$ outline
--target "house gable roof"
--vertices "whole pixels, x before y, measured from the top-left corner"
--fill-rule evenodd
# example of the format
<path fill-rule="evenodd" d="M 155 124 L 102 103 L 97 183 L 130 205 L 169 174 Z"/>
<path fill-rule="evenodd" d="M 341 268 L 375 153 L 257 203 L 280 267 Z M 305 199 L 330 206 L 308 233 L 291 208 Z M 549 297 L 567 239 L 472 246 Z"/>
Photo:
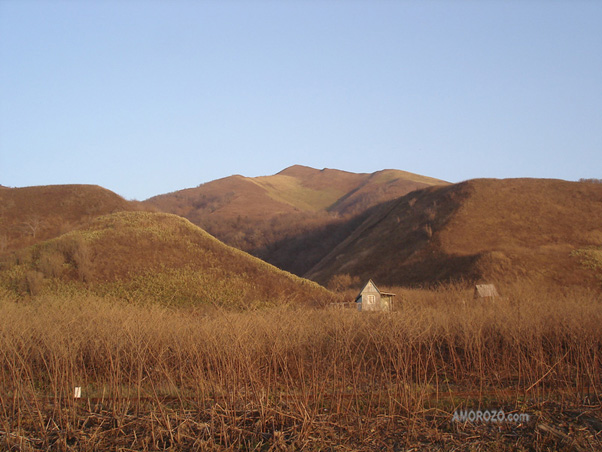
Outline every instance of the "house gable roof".
<path fill-rule="evenodd" d="M 360 299 L 362 295 L 370 286 L 371 285 L 381 297 L 393 297 L 397 295 L 393 293 L 384 292 L 380 291 L 373 281 L 370 279 L 363 287 L 360 291 L 355 300 L 356 303 L 359 299 Z"/>
<path fill-rule="evenodd" d="M 381 293 L 380 291 L 371 279 L 363 286 L 363 287 L 360 291 L 355 300 L 357 302 L 361 297 L 364 292 L 372 286 L 380 295 Z"/>
<path fill-rule="evenodd" d="M 499 297 L 499 293 L 497 292 L 496 287 L 492 284 L 478 284 L 476 285 L 475 286 L 475 296 L 482 297 L 480 298 L 495 297 Z"/>

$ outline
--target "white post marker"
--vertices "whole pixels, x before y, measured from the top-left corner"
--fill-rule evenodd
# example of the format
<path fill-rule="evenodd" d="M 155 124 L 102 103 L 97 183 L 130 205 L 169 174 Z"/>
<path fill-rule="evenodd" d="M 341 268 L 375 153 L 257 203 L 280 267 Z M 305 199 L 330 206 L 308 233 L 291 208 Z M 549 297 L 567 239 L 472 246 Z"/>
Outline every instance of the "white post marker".
<path fill-rule="evenodd" d="M 74 398 L 77 399 L 81 398 L 81 387 L 75 387 L 74 392 Z"/>

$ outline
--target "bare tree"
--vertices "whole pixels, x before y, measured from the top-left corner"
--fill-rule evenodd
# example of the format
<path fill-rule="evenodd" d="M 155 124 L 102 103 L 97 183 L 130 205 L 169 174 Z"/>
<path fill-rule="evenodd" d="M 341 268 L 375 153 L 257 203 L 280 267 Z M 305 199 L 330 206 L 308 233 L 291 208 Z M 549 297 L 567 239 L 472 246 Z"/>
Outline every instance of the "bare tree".
<path fill-rule="evenodd" d="M 31 234 L 33 238 L 36 238 L 36 236 L 39 230 L 43 224 L 43 220 L 41 219 L 36 215 L 30 215 L 23 224 Z"/>

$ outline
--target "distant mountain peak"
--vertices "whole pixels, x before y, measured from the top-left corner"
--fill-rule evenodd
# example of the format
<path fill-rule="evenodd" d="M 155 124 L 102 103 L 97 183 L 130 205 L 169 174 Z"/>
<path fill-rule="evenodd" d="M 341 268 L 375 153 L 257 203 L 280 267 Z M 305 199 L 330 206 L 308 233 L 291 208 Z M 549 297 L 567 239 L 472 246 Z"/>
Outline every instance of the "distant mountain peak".
<path fill-rule="evenodd" d="M 283 175 L 296 177 L 309 175 L 310 174 L 314 174 L 321 171 L 320 170 L 307 166 L 297 164 L 290 166 L 277 173 L 277 175 Z"/>
<path fill-rule="evenodd" d="M 295 164 L 284 169 L 275 175 L 282 175 L 301 178 L 327 174 L 329 173 L 336 174 L 363 175 L 367 173 L 355 173 L 343 170 L 331 168 L 326 168 L 318 169 L 311 167 L 298 164 Z"/>
<path fill-rule="evenodd" d="M 374 173 L 356 173 L 330 168 L 317 169 L 297 164 L 284 169 L 275 175 L 255 177 L 231 176 L 209 182 L 195 188 L 153 197 L 145 202 L 162 211 L 183 216 L 226 243 L 252 253 L 281 268 L 300 275 L 310 269 L 339 240 L 327 231 L 343 220 L 351 218 L 382 202 L 400 197 L 414 190 L 434 185 L 448 184 L 443 181 L 397 170 L 384 170 Z M 329 235 L 327 244 L 322 238 L 308 241 L 305 237 L 312 232 Z"/>

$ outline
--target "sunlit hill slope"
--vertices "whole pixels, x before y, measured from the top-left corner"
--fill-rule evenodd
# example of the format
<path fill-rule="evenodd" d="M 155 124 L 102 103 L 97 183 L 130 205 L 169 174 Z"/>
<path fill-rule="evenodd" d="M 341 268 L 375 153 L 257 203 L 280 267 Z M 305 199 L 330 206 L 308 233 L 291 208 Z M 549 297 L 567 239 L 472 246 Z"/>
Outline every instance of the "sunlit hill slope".
<path fill-rule="evenodd" d="M 225 245 L 188 221 L 175 215 L 145 212 L 121 212 L 96 218 L 87 226 L 19 251 L 13 257 L 5 259 L 0 274 L 0 280 L 5 290 L 17 297 L 50 293 L 65 293 L 87 291 L 99 295 L 142 301 L 154 301 L 170 304 L 198 304 L 236 308 L 248 308 L 285 303 L 302 303 L 309 304 L 328 301 L 330 293 L 316 284 L 280 270 L 241 251 Z"/>

